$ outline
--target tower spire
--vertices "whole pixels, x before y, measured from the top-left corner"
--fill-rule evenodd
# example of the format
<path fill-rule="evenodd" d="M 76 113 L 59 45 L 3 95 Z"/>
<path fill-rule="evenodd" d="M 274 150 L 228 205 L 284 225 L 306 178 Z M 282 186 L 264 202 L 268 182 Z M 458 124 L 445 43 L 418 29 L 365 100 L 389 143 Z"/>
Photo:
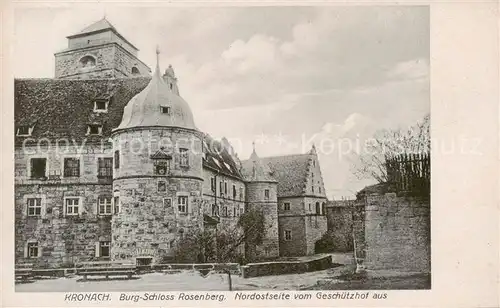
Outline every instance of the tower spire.
<path fill-rule="evenodd" d="M 156 70 L 159 71 L 159 53 L 160 55 L 159 45 L 156 45 Z"/>
<path fill-rule="evenodd" d="M 253 153 L 256 153 L 255 141 L 253 141 L 252 144 L 253 149 Z"/>

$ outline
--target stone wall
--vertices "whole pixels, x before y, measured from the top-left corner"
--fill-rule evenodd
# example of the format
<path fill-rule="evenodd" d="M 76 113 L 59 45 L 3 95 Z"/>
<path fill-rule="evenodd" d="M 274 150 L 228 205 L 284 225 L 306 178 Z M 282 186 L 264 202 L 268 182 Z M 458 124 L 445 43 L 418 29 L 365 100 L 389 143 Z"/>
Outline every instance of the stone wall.
<path fill-rule="evenodd" d="M 313 260 L 295 261 L 268 262 L 262 263 L 251 263 L 241 267 L 242 278 L 245 278 L 274 275 L 295 274 L 323 270 L 331 268 L 332 264 L 332 260 L 331 256 L 325 256 Z"/>
<path fill-rule="evenodd" d="M 265 221 L 266 233 L 262 244 L 254 248 L 250 247 L 247 251 L 247 258 L 250 260 L 260 260 L 279 256 L 279 246 L 278 223 L 277 198 L 277 183 L 255 182 L 247 183 L 247 193 L 246 198 L 248 206 L 248 209 L 253 209 L 262 210 L 264 215 Z M 264 193 L 265 189 L 269 189 L 269 199 L 265 198 Z"/>
<path fill-rule="evenodd" d="M 431 261 L 430 250 L 430 201 L 428 197 L 419 197 L 403 195 L 396 195 L 396 193 L 387 193 L 383 195 L 371 195 L 366 197 L 365 218 L 365 265 L 368 270 L 391 269 L 412 272 L 430 272 Z"/>
<path fill-rule="evenodd" d="M 305 218 L 305 224 L 306 248 L 306 255 L 310 255 L 315 253 L 315 243 L 326 233 L 327 229 L 327 221 L 326 216 L 320 215 L 307 215 Z"/>
<path fill-rule="evenodd" d="M 111 157 L 110 144 L 77 146 L 67 146 L 58 147 L 53 144 L 49 148 L 46 144 L 39 147 L 15 148 L 15 226 L 16 262 L 26 261 L 34 264 L 38 267 L 57 267 L 70 263 L 96 259 L 96 243 L 100 241 L 111 241 L 110 216 L 99 216 L 97 209 L 97 200 L 99 196 L 111 197 L 112 193 L 111 179 L 98 179 L 98 157 Z M 46 179 L 30 179 L 30 162 L 31 158 L 46 158 Z M 63 163 L 65 157 L 75 157 L 80 159 L 80 177 L 64 178 Z M 69 216 L 65 214 L 64 201 L 66 197 L 79 197 L 79 215 Z M 28 217 L 27 212 L 27 198 L 41 198 L 41 215 Z M 39 257 L 27 259 L 27 242 L 37 242 L 40 252 Z"/>
<path fill-rule="evenodd" d="M 114 178 L 140 176 L 152 176 L 155 174 L 154 169 L 154 161 L 150 157 L 163 147 L 165 152 L 172 156 L 170 164 L 170 176 L 187 177 L 194 177 L 202 180 L 202 171 L 201 140 L 199 134 L 190 130 L 182 129 L 173 129 L 149 128 L 147 129 L 129 129 L 125 132 L 119 132 L 112 137 L 114 149 L 119 151 L 120 161 L 120 167 L 114 169 Z M 189 148 L 188 153 L 189 167 L 180 166 L 180 158 L 179 147 Z"/>
<path fill-rule="evenodd" d="M 149 76 L 150 70 L 144 63 L 116 43 L 109 43 L 101 45 L 93 46 L 62 52 L 55 55 L 55 78 L 75 78 L 80 79 L 129 77 L 134 76 L 131 71 L 133 66 L 136 66 L 140 72 L 139 76 Z M 80 63 L 80 59 L 85 56 L 92 56 L 96 61 L 95 66 L 91 67 L 85 67 Z"/>
<path fill-rule="evenodd" d="M 280 256 L 302 256 L 307 254 L 307 245 L 305 225 L 305 216 L 300 215 L 298 216 L 280 216 L 278 221 L 279 227 L 279 246 Z M 290 229 L 291 233 L 291 240 L 285 240 L 285 231 Z"/>
<path fill-rule="evenodd" d="M 119 195 L 120 203 L 120 212 L 114 215 L 112 221 L 112 231 L 111 254 L 113 260 L 133 260 L 139 257 L 151 257 L 153 263 L 161 262 L 163 257 L 173 255 L 175 247 L 190 230 L 203 228 L 203 221 L 201 189 L 202 184 L 201 180 L 182 178 L 147 177 L 144 178 L 116 179 L 113 184 L 114 193 Z M 178 209 L 178 199 L 180 195 L 188 197 L 187 213 L 181 213 Z M 167 182 L 166 191 L 158 193 L 158 184 L 159 180 Z"/>
<path fill-rule="evenodd" d="M 136 57 L 134 56 L 124 49 L 119 47 L 115 47 L 115 55 L 114 60 L 115 70 L 120 73 L 123 77 L 138 76 L 147 76 L 151 73 L 151 69 Z M 132 74 L 132 67 L 136 67 L 140 73 L 136 75 Z M 121 77 L 118 74 L 117 77 Z"/>
<path fill-rule="evenodd" d="M 15 185 L 15 253 L 16 263 L 23 262 L 34 263 L 35 267 L 43 268 L 50 267 L 58 267 L 76 262 L 103 259 L 96 256 L 96 242 L 111 241 L 110 216 L 101 216 L 97 214 L 97 198 L 102 195 L 111 196 L 111 185 L 88 184 L 84 185 L 79 184 L 49 185 Z M 42 209 L 40 217 L 30 217 L 26 216 L 27 202 L 28 197 L 42 198 Z M 64 202 L 64 197 L 79 197 L 81 206 L 79 214 L 74 216 L 65 215 Z M 28 242 L 38 242 L 39 256 L 35 258 L 27 258 L 27 246 Z"/>
<path fill-rule="evenodd" d="M 364 214 L 360 216 L 362 210 L 362 204 L 358 204 L 353 200 L 346 201 L 334 201 L 327 208 L 327 213 L 328 235 L 330 236 L 333 246 L 333 251 L 338 252 L 344 252 L 353 251 L 354 246 L 353 239 L 353 233 L 356 228 L 358 234 L 359 233 L 359 229 L 364 223 Z"/>

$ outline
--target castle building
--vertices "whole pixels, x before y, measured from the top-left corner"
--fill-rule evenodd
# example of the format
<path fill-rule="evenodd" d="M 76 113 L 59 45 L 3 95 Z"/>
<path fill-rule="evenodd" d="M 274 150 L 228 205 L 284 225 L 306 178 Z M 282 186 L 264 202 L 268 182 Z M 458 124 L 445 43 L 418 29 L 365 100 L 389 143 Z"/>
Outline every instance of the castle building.
<path fill-rule="evenodd" d="M 188 103 L 180 96 L 175 73 L 171 66 L 161 75 L 158 58 L 154 73 L 137 57 L 138 50 L 104 18 L 68 38 L 68 48 L 55 54 L 55 79 L 15 79 L 15 254 L 17 262 L 28 261 L 40 267 L 58 267 L 90 260 L 132 260 L 140 264 L 160 263 L 173 257 L 175 249 L 190 231 L 214 227 L 219 232 L 239 232 L 237 223 L 240 216 L 252 208 L 264 212 L 266 233 L 263 243 L 255 247 L 245 247 L 244 252 L 252 260 L 272 259 L 281 256 L 300 256 L 314 253 L 314 244 L 326 230 L 326 197 L 318 158 L 314 147 L 307 154 L 262 158 L 254 151 L 248 160 L 241 161 L 227 139 L 216 140 L 198 129 Z"/>

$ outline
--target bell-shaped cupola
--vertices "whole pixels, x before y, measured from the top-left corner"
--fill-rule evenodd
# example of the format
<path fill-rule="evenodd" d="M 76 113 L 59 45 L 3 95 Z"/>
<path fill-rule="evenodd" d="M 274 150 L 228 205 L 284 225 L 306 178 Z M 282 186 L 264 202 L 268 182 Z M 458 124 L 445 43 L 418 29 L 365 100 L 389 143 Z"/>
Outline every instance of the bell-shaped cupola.
<path fill-rule="evenodd" d="M 120 124 L 116 129 L 118 130 L 137 127 L 159 126 L 168 127 L 174 127 L 190 129 L 196 129 L 192 112 L 187 102 L 177 94 L 176 89 L 167 84 L 160 74 L 159 64 L 157 58 L 157 66 L 150 82 L 147 87 L 130 100 L 124 109 L 122 120 Z"/>

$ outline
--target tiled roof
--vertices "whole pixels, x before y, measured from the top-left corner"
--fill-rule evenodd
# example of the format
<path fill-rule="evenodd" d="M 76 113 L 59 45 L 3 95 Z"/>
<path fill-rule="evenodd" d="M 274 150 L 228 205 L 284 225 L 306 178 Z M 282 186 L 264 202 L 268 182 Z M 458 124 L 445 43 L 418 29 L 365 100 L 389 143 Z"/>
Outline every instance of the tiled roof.
<path fill-rule="evenodd" d="M 88 26 L 78 33 L 78 34 L 82 34 L 87 33 L 98 31 L 109 29 L 112 29 L 116 31 L 115 27 L 105 18 L 102 19 Z"/>
<path fill-rule="evenodd" d="M 14 80 L 15 93 L 14 108 L 15 126 L 35 124 L 31 139 L 48 138 L 52 140 L 65 137 L 71 141 L 80 142 L 84 140 L 88 142 L 98 142 L 102 139 L 109 139 L 112 129 L 118 126 L 121 121 L 124 107 L 132 97 L 145 88 L 151 77 L 138 77 L 136 78 L 102 79 L 74 80 L 66 79 L 18 79 Z M 93 111 L 95 98 L 110 97 L 108 112 L 98 113 Z M 103 126 L 101 136 L 86 136 L 88 124 L 99 124 Z M 22 143 L 27 137 L 16 137 L 16 143 Z"/>
<path fill-rule="evenodd" d="M 297 155 L 292 155 L 268 157 L 261 158 L 261 161 L 269 166 L 272 172 L 272 176 L 278 181 L 278 196 L 300 196 L 305 194 L 306 183 L 309 161 L 309 154 L 295 154 Z"/>
<path fill-rule="evenodd" d="M 242 175 L 240 172 L 239 160 L 232 155 L 228 146 L 223 146 L 222 142 L 214 139 L 207 134 L 205 134 L 203 144 L 203 151 L 205 155 L 203 162 L 203 166 L 212 169 L 216 172 L 241 179 L 243 179 Z"/>

